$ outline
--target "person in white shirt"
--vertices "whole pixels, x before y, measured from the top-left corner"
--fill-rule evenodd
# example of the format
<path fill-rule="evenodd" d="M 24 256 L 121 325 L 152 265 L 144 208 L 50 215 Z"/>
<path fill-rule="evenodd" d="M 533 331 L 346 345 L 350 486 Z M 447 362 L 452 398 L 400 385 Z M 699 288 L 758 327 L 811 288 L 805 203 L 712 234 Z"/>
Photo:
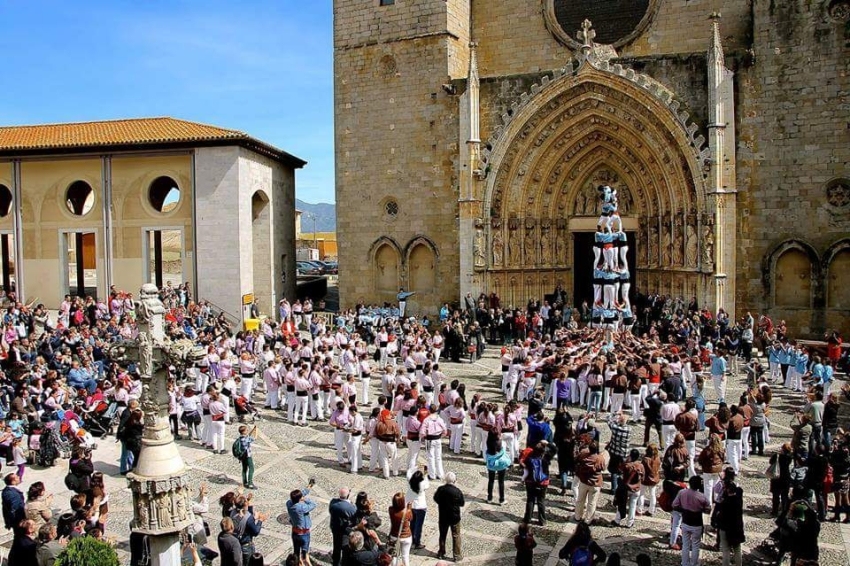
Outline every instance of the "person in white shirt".
<path fill-rule="evenodd" d="M 362 444 L 364 439 L 365 425 L 363 417 L 359 413 L 356 404 L 352 404 L 349 408 L 349 424 L 348 453 L 350 464 L 350 473 L 357 474 L 362 464 Z"/>
<path fill-rule="evenodd" d="M 278 370 L 279 366 L 279 360 L 274 358 L 269 363 L 263 373 L 263 378 L 266 391 L 266 407 L 274 410 L 278 410 L 280 401 L 279 390 L 281 383 L 280 375 Z"/>

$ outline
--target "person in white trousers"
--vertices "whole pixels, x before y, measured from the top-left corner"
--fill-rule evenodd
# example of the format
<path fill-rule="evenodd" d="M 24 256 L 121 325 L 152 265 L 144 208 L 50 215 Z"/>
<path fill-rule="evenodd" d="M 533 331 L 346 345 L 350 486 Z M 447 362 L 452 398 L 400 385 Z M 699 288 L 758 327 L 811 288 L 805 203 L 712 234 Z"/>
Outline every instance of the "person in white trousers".
<path fill-rule="evenodd" d="M 346 463 L 346 451 L 349 437 L 348 432 L 350 424 L 350 417 L 344 403 L 341 399 L 336 402 L 336 408 L 331 415 L 329 423 L 334 430 L 334 441 L 338 463 L 341 467 L 345 467 Z"/>
<path fill-rule="evenodd" d="M 362 452 L 363 434 L 365 431 L 365 425 L 363 417 L 359 413 L 356 404 L 352 404 L 349 408 L 349 418 L 350 424 L 348 430 L 348 453 L 350 465 L 350 470 L 352 474 L 357 474 L 362 466 Z"/>
<path fill-rule="evenodd" d="M 210 402 L 209 407 L 211 419 L 212 447 L 213 453 L 222 454 L 226 452 L 224 448 L 225 444 L 225 421 L 227 412 L 225 405 L 220 399 L 220 395 L 214 391 L 210 396 Z"/>
<path fill-rule="evenodd" d="M 430 415 L 423 420 L 419 433 L 420 440 L 425 440 L 428 457 L 428 473 L 429 479 L 442 479 L 444 475 L 442 456 L 442 438 L 447 436 L 448 432 L 443 419 L 438 415 L 439 408 L 436 404 L 429 407 Z"/>
<path fill-rule="evenodd" d="M 463 399 L 457 398 L 452 406 L 446 408 L 445 411 L 449 422 L 450 438 L 449 449 L 456 454 L 460 454 L 461 450 L 463 434 L 466 412 L 463 408 Z"/>

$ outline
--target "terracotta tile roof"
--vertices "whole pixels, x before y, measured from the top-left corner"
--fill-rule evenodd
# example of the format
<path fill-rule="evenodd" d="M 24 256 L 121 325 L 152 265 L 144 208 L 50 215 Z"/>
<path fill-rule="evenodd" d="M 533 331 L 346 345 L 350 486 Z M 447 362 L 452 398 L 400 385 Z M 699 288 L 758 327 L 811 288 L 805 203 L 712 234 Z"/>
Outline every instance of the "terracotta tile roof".
<path fill-rule="evenodd" d="M 87 122 L 16 126 L 0 126 L 0 155 L 67 152 L 109 147 L 114 148 L 139 149 L 169 145 L 205 145 L 213 142 L 217 145 L 231 141 L 236 145 L 242 145 L 285 161 L 290 161 L 297 167 L 303 166 L 305 162 L 283 151 L 239 131 L 168 117 L 155 117 Z"/>

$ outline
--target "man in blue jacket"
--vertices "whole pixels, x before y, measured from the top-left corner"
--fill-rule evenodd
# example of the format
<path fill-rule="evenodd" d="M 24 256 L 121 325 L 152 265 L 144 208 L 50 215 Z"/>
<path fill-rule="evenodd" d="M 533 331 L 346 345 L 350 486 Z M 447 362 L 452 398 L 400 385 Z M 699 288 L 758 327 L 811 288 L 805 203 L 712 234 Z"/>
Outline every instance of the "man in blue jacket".
<path fill-rule="evenodd" d="M 26 518 L 25 513 L 25 501 L 24 494 L 16 487 L 21 481 L 17 474 L 13 473 L 9 473 L 4 477 L 5 486 L 2 492 L 2 511 L 5 529 L 13 529 L 17 532 L 21 521 Z"/>

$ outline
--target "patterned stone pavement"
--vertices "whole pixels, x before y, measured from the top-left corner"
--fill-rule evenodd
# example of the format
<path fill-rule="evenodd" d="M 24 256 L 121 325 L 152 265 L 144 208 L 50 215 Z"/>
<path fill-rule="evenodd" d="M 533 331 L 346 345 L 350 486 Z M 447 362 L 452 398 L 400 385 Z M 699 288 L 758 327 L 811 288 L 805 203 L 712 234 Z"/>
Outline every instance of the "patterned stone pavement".
<path fill-rule="evenodd" d="M 326 505 L 340 486 L 347 485 L 355 492 L 367 491 L 384 519 L 392 494 L 407 489 L 403 477 L 387 479 L 364 472 L 354 476 L 336 464 L 331 430 L 325 423 L 312 423 L 306 428 L 287 425 L 279 413 L 264 411 L 264 420 L 259 422 L 260 435 L 255 452 L 255 508 L 271 515 L 256 542 L 268 564 L 279 564 L 291 548 L 284 504 L 291 490 L 317 479 L 312 496 L 320 505 L 313 514 L 313 556 L 316 561 L 327 564 L 331 545 Z M 458 456 L 443 451 L 446 471 L 454 471 L 467 498 L 462 531 L 465 562 L 509 566 L 514 560 L 513 536 L 524 511 L 525 498 L 518 474 L 508 474 L 506 505 L 501 507 L 486 503 L 486 470 L 482 461 L 466 451 Z M 633 528 L 593 527 L 594 536 L 607 552 L 618 551 L 629 565 L 640 552 L 650 554 L 653 565 L 668 566 L 681 563 L 680 553 L 668 550 L 666 543 L 670 527 L 669 515 L 659 509 L 654 517 L 638 517 Z M 766 457 L 754 456 L 742 464 L 744 472 L 740 482 L 745 492 L 747 541 L 744 546 L 744 564 L 767 564 L 762 554 L 756 550 L 772 530 L 768 481 L 762 474 L 768 465 Z M 220 495 L 241 485 L 241 466 L 231 455 L 214 455 L 198 448 L 197 444 L 184 440 L 179 443 L 194 482 L 209 484 L 212 508 L 208 516 L 212 529 L 212 546 L 218 531 L 219 509 L 215 502 Z M 102 440 L 95 454 L 96 467 L 109 475 L 110 500 L 108 535 L 116 540 L 122 558 L 128 559 L 127 544 L 132 513 L 130 493 L 117 471 L 118 446 L 112 437 Z M 546 527 L 532 526 L 537 538 L 536 564 L 552 566 L 557 562 L 557 553 L 575 527 L 568 519 L 574 510 L 572 496 L 560 497 L 558 487 L 551 486 L 547 498 L 549 519 Z M 468 393 L 482 392 L 487 399 L 500 400 L 497 350 L 488 349 L 483 359 L 474 364 L 443 364 L 448 377 L 464 380 Z M 846 566 L 850 552 L 850 526 L 825 522 L 821 534 L 821 565 Z M 779 389 L 773 407 L 771 440 L 766 455 L 791 438 L 789 422 L 794 408 L 802 404 L 802 396 Z M 38 480 L 44 481 L 60 506 L 71 496 L 62 483 L 67 464 L 64 460 L 50 470 L 29 469 L 23 485 Z M 436 562 L 437 538 L 436 506 L 432 504 L 427 516 L 423 539 L 427 548 L 411 555 L 414 566 Z M 599 513 L 603 519 L 613 519 L 614 513 L 607 480 L 600 499 Z M 721 564 L 720 553 L 705 549 L 714 536 L 705 536 L 701 559 L 704 564 Z M 737 398 L 743 389 L 743 378 L 730 380 L 729 399 Z M 227 447 L 237 434 L 235 425 L 227 428 Z M 634 428 L 632 440 L 642 440 L 642 425 Z M 715 408 L 711 391 L 707 391 L 710 412 Z M 389 526 L 386 520 L 380 531 L 385 538 Z M 407 449 L 400 449 L 401 460 L 406 463 Z M 607 427 L 603 426 L 603 443 L 607 440 Z M 11 536 L 7 533 L 3 539 L 7 548 Z"/>

